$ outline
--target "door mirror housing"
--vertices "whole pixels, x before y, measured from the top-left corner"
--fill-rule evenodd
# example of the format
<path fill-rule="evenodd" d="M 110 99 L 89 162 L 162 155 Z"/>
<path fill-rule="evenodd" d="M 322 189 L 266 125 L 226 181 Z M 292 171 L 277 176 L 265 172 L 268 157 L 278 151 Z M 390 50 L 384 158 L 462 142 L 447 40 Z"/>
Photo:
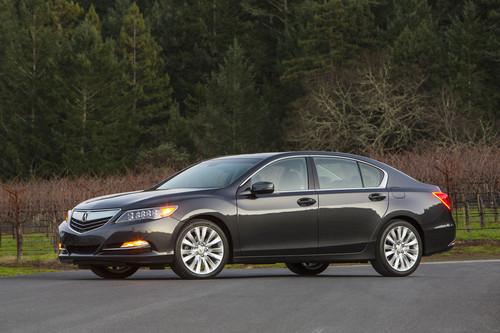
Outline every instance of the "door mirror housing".
<path fill-rule="evenodd" d="M 274 191 L 274 184 L 271 182 L 257 182 L 251 185 L 251 193 L 254 194 L 266 194 L 273 193 Z"/>

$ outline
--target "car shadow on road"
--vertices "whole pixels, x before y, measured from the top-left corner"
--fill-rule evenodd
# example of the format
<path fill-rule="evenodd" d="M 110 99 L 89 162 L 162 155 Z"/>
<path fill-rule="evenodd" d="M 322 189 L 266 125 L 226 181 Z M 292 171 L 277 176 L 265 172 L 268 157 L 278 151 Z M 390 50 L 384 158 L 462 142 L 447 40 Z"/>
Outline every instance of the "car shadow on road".
<path fill-rule="evenodd" d="M 136 276 L 133 276 L 123 280 L 117 279 L 106 280 L 90 275 L 85 274 L 85 276 L 73 276 L 67 275 L 49 276 L 45 275 L 31 276 L 30 279 L 45 279 L 60 280 L 83 281 L 118 281 L 122 282 L 145 281 L 194 281 L 198 282 L 209 281 L 239 280 L 244 279 L 279 279 L 302 280 L 309 280 L 318 279 L 322 280 L 327 279 L 357 278 L 370 279 L 376 279 L 383 278 L 382 276 L 373 274 L 324 274 L 316 276 L 300 276 L 288 274 L 271 274 L 267 273 L 257 274 L 253 273 L 249 274 L 244 274 L 240 273 L 236 274 L 224 274 L 211 279 L 191 280 L 185 280 L 168 273 L 164 275 L 156 274 L 148 276 L 147 273 L 143 273 Z"/>

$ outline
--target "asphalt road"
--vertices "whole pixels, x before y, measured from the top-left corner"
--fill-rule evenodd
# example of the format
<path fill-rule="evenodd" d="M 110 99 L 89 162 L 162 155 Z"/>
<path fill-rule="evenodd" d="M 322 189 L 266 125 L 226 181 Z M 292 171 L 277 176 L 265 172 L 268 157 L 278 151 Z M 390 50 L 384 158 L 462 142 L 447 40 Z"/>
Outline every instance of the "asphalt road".
<path fill-rule="evenodd" d="M 227 269 L 215 280 L 189 281 L 177 279 L 171 271 L 141 271 L 128 280 L 116 281 L 100 280 L 88 271 L 73 271 L 0 279 L 0 332 L 258 332 L 500 332 L 500 261 L 424 264 L 412 276 L 405 278 L 385 278 L 377 276 L 370 266 L 331 267 L 319 277 L 297 277 L 283 269 Z"/>

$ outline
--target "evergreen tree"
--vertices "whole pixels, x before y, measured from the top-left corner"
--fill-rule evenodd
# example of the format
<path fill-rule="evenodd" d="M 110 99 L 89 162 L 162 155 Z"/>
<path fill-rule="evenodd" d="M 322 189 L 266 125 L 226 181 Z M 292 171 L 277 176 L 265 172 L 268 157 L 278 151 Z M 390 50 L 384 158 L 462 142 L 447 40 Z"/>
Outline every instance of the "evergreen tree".
<path fill-rule="evenodd" d="M 196 130 L 192 132 L 195 136 L 194 141 L 201 156 L 209 156 L 240 153 L 257 151 L 266 147 L 263 137 L 267 127 L 266 121 L 268 116 L 266 103 L 260 95 L 255 85 L 253 67 L 248 62 L 236 39 L 227 52 L 222 63 L 217 71 L 212 73 L 210 78 L 206 85 L 200 88 L 202 96 L 191 106 L 196 109 Z"/>
<path fill-rule="evenodd" d="M 466 114 L 471 116 L 485 112 L 481 109 L 482 100 L 490 98 L 485 94 L 484 85 L 485 73 L 480 65 L 484 59 L 487 48 L 486 39 L 488 33 L 485 28 L 478 14 L 476 5 L 471 1 L 467 1 L 464 6 L 462 16 L 454 18 L 446 34 L 448 42 L 448 58 L 450 69 L 451 86 L 458 91 L 462 101 L 462 107 Z"/>
<path fill-rule="evenodd" d="M 286 69 L 284 77 L 290 79 L 306 74 L 321 73 L 327 72 L 336 66 L 353 63 L 360 58 L 362 50 L 366 50 L 373 46 L 375 27 L 373 14 L 370 9 L 370 1 L 353 1 L 329 0 L 325 1 L 307 0 L 296 10 L 303 14 L 298 17 L 299 23 L 297 35 L 297 54 L 291 59 L 285 62 Z"/>
<path fill-rule="evenodd" d="M 205 80 L 221 61 L 227 47 L 236 36 L 241 43 L 255 51 L 255 59 L 266 61 L 265 57 L 260 57 L 260 44 L 254 44 L 253 27 L 245 18 L 241 9 L 240 1 L 226 0 L 168 0 L 166 1 L 156 1 L 150 10 L 149 21 L 152 27 L 152 32 L 162 49 L 167 71 L 172 78 L 172 83 L 175 88 L 175 99 L 181 103 L 181 113 L 185 116 L 184 102 L 188 96 L 193 94 L 196 88 L 196 84 Z"/>
<path fill-rule="evenodd" d="M 136 145 L 139 149 L 146 149 L 157 146 L 169 140 L 166 134 L 168 123 L 169 113 L 177 107 L 172 98 L 172 90 L 170 86 L 169 77 L 164 70 L 164 63 L 161 57 L 161 49 L 152 36 L 149 30 L 137 4 L 133 3 L 123 18 L 119 39 L 119 47 L 118 51 L 124 66 L 126 89 L 126 96 L 122 96 L 127 102 L 127 106 L 123 109 L 124 115 L 128 121 L 128 125 L 124 129 L 135 139 Z"/>
<path fill-rule="evenodd" d="M 9 124 L 6 136 L 6 148 L 9 152 L 9 158 L 4 164 L 2 173 L 9 176 L 47 174 L 52 173 L 57 167 L 57 161 L 61 145 L 55 138 L 53 134 L 58 124 L 58 106 L 61 102 L 57 95 L 56 86 L 57 60 L 61 51 L 60 47 L 64 26 L 54 25 L 59 22 L 57 15 L 62 13 L 53 11 L 55 2 L 38 0 L 26 1 L 22 0 L 7 6 L 7 20 L 4 24 L 8 30 L 3 52 L 2 71 L 0 75 L 3 99 L 3 111 Z"/>
<path fill-rule="evenodd" d="M 388 33 L 392 40 L 391 53 L 393 63 L 397 66 L 396 75 L 404 75 L 412 77 L 417 73 L 423 73 L 428 78 L 437 82 L 442 75 L 443 54 L 441 46 L 441 37 L 438 32 L 438 28 L 432 15 L 432 9 L 428 4 L 426 0 L 405 0 L 403 1 L 395 1 L 393 12 L 389 21 L 389 26 Z"/>
<path fill-rule="evenodd" d="M 74 31 L 69 42 L 66 59 L 62 65 L 64 72 L 62 79 L 62 85 L 66 88 L 65 95 L 66 104 L 65 109 L 66 116 L 63 125 L 65 130 L 62 134 L 66 139 L 65 149 L 62 155 L 64 166 L 73 172 L 101 171 L 105 169 L 119 167 L 124 152 L 118 145 L 107 150 L 108 142 L 113 142 L 111 136 L 117 135 L 112 126 L 121 107 L 120 94 L 121 87 L 120 68 L 115 52 L 114 45 L 111 41 L 104 41 L 101 35 L 101 22 L 93 6 L 90 6 L 85 18 Z"/>

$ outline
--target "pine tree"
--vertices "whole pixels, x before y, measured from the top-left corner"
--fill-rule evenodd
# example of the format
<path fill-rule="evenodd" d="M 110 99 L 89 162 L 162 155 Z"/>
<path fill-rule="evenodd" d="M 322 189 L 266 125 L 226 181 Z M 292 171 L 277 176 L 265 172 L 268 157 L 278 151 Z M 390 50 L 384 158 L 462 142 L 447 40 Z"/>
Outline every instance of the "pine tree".
<path fill-rule="evenodd" d="M 236 40 L 227 52 L 222 63 L 217 71 L 212 73 L 210 78 L 206 85 L 201 88 L 201 97 L 193 107 L 197 109 L 196 123 L 197 127 L 194 140 L 201 156 L 211 156 L 225 154 L 245 153 L 256 151 L 264 147 L 263 138 L 267 116 L 267 105 L 260 95 L 254 83 L 255 76 L 252 65 L 248 63 L 242 49 Z"/>
<path fill-rule="evenodd" d="M 117 120 L 112 118 L 117 115 L 121 107 L 120 95 L 121 83 L 119 62 L 115 54 L 114 44 L 110 41 L 104 41 L 101 34 L 101 22 L 93 6 L 89 7 L 84 19 L 74 31 L 68 43 L 67 56 L 61 67 L 65 71 L 61 80 L 65 88 L 66 114 L 63 125 L 65 130 L 62 134 L 66 139 L 65 149 L 62 155 L 63 162 L 67 169 L 76 173 L 94 171 L 99 171 L 120 165 L 122 151 L 116 146 L 112 149 L 107 149 L 108 142 L 112 141 L 111 136 L 117 135 L 111 126 Z"/>
<path fill-rule="evenodd" d="M 429 79 L 438 82 L 443 73 L 441 69 L 444 62 L 442 48 L 440 48 L 442 41 L 438 31 L 438 28 L 432 14 L 432 9 L 428 4 L 426 0 L 405 0 L 403 1 L 395 1 L 392 15 L 390 15 L 388 32 L 390 37 L 393 41 L 391 47 L 391 56 L 393 63 L 397 66 L 395 69 L 397 75 L 405 75 L 411 77 L 418 73 L 422 73 Z"/>
<path fill-rule="evenodd" d="M 370 9 L 370 1 L 352 1 L 330 0 L 324 1 L 308 0 L 295 10 L 302 14 L 298 17 L 299 25 L 297 36 L 297 49 L 296 54 L 292 59 L 285 61 L 286 70 L 283 78 L 292 79 L 304 75 L 327 72 L 336 66 L 353 63 L 360 58 L 362 50 L 366 50 L 373 46 L 375 27 L 373 14 Z"/>
<path fill-rule="evenodd" d="M 133 3 L 123 18 L 119 39 L 119 47 L 118 51 L 124 66 L 126 89 L 127 94 L 123 97 L 128 99 L 127 106 L 124 110 L 126 119 L 129 119 L 128 124 L 129 135 L 135 138 L 137 147 L 144 149 L 158 146 L 168 140 L 166 133 L 168 125 L 169 113 L 177 107 L 172 98 L 172 89 L 169 81 L 169 77 L 164 70 L 164 63 L 161 57 L 161 49 L 151 34 L 137 4 Z"/>
<path fill-rule="evenodd" d="M 10 160 L 3 166 L 6 170 L 1 172 L 11 176 L 18 175 L 41 175 L 51 173 L 58 168 L 57 160 L 60 153 L 61 143 L 57 141 L 53 134 L 58 127 L 58 112 L 61 101 L 57 92 L 57 64 L 60 54 L 62 41 L 64 37 L 63 31 L 66 27 L 59 17 L 64 11 L 64 6 L 55 6 L 64 0 L 52 1 L 32 0 L 34 1 L 18 1 L 7 6 L 7 11 L 8 22 L 4 22 L 8 30 L 7 39 L 3 45 L 4 51 L 0 77 L 2 82 L 3 112 L 9 123 L 6 138 L 6 147 L 10 154 Z"/>
<path fill-rule="evenodd" d="M 487 99 L 490 97 L 484 94 L 484 82 L 485 74 L 480 65 L 484 58 L 487 47 L 485 38 L 486 34 L 485 28 L 478 14 L 476 5 L 471 1 L 467 1 L 464 6 L 462 16 L 454 18 L 446 34 L 448 42 L 448 59 L 450 66 L 451 86 L 459 92 L 463 103 L 462 108 L 468 116 L 479 115 L 485 111 L 479 107 L 483 98 Z"/>

